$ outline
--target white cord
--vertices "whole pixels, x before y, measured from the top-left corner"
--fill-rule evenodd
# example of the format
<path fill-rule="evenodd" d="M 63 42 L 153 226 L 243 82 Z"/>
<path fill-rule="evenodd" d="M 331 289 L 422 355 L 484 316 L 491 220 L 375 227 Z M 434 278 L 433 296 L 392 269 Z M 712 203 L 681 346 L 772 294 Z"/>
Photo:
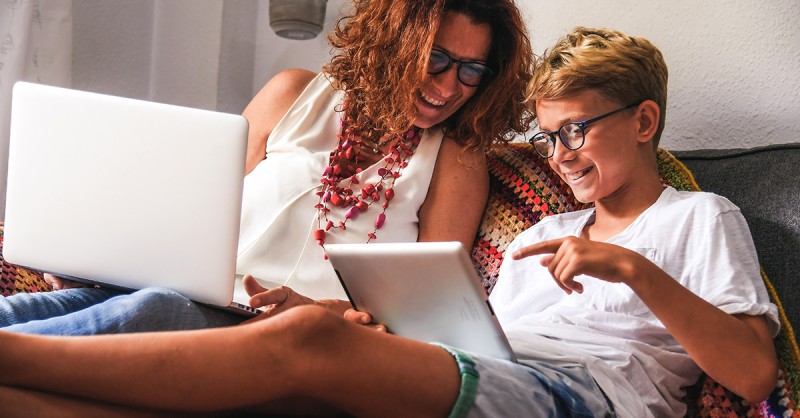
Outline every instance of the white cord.
<path fill-rule="evenodd" d="M 319 213 L 318 212 L 313 215 L 310 226 L 305 236 L 306 238 L 305 243 L 302 249 L 292 270 L 282 285 L 287 286 L 289 282 L 294 276 L 299 265 L 308 246 L 311 235 L 311 233 L 314 229 L 314 222 L 318 220 Z"/>

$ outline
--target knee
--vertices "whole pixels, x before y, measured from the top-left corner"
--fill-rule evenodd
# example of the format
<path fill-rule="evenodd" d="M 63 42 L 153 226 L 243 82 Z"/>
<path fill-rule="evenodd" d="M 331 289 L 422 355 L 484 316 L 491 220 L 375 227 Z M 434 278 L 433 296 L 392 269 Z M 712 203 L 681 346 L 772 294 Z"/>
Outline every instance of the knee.
<path fill-rule="evenodd" d="M 167 307 L 183 307 L 191 305 L 191 300 L 184 296 L 172 290 L 164 288 L 145 288 L 131 294 L 129 301 L 133 302 L 137 308 L 153 308 L 157 307 L 162 310 Z"/>
<path fill-rule="evenodd" d="M 273 317 L 271 321 L 260 321 L 261 325 L 272 330 L 278 329 L 284 344 L 298 350 L 308 350 L 335 340 L 337 335 L 341 335 L 343 330 L 348 324 L 341 316 L 323 307 L 312 305 L 306 305 L 293 308 Z M 271 332 L 265 332 L 261 335 L 271 334 Z"/>
<path fill-rule="evenodd" d="M 284 319 L 294 331 L 296 333 L 302 336 L 314 338 L 321 336 L 329 335 L 333 333 L 337 333 L 345 322 L 343 318 L 339 315 L 326 308 L 314 305 L 305 305 L 296 307 L 285 312 L 286 318 Z"/>

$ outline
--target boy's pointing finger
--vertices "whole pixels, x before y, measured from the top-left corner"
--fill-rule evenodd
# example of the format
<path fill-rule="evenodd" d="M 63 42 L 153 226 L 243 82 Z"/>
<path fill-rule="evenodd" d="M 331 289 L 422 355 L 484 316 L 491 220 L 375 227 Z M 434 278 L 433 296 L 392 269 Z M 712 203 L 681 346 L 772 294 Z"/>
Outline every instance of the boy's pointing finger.
<path fill-rule="evenodd" d="M 547 254 L 553 254 L 557 252 L 563 242 L 564 238 L 559 239 L 544 241 L 528 246 L 522 248 L 516 251 L 512 255 L 512 259 L 519 259 L 534 255 Z"/>

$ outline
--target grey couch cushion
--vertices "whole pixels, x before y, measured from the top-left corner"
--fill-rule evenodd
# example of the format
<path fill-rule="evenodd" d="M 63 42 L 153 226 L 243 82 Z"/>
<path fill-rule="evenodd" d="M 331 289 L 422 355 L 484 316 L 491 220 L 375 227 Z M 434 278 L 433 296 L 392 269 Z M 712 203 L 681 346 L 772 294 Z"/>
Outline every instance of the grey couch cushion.
<path fill-rule="evenodd" d="M 749 225 L 762 266 L 777 292 L 793 328 L 798 329 L 800 320 L 800 212 L 800 143 L 745 149 L 675 151 L 671 152 L 691 170 L 701 189 L 725 196 L 740 208 Z"/>

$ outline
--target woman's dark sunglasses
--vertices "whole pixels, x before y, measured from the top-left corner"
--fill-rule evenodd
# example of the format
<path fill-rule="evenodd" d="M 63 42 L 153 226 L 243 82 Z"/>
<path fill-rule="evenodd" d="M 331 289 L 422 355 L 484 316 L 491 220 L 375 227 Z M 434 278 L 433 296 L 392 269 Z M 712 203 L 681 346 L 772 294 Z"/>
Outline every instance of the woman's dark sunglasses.
<path fill-rule="evenodd" d="M 453 58 L 443 51 L 438 49 L 433 49 L 430 55 L 428 73 L 432 75 L 439 74 L 449 69 L 453 63 L 457 63 L 457 77 L 460 82 L 466 86 L 475 87 L 481 84 L 483 78 L 492 74 L 492 70 L 484 64 L 476 61 L 462 61 Z"/>

